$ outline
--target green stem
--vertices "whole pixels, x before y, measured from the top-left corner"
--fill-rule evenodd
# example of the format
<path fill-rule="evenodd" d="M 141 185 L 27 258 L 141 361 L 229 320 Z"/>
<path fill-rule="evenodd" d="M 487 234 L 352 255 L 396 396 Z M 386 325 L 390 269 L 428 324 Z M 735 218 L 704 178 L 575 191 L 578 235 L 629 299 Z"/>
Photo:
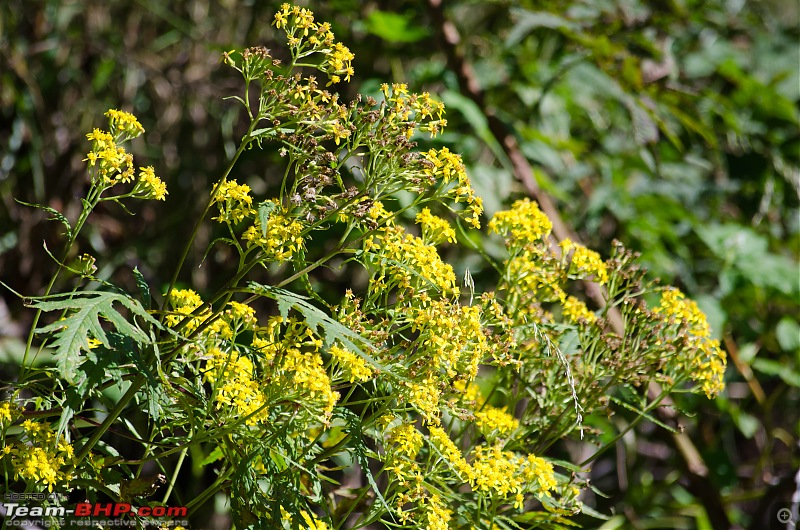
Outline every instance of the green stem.
<path fill-rule="evenodd" d="M 116 420 L 146 381 L 146 376 L 139 376 L 133 381 L 128 389 L 120 399 L 117 404 L 108 414 L 102 423 L 92 434 L 85 444 L 76 455 L 76 460 L 80 462 L 86 457 L 94 446 Z"/>
<path fill-rule="evenodd" d="M 222 185 L 227 179 L 238 159 L 252 140 L 251 134 L 259 120 L 257 119 L 251 121 L 247 134 L 244 136 L 240 145 L 224 172 L 222 177 L 215 185 L 213 189 L 209 200 L 202 214 L 197 220 L 176 267 L 172 277 L 161 307 L 161 322 L 163 322 L 166 316 L 166 309 L 169 303 L 170 297 L 177 281 L 180 272 L 203 222 L 208 214 L 214 203 L 218 192 Z"/>
<path fill-rule="evenodd" d="M 579 464 L 581 468 L 592 462 L 594 460 L 601 454 L 609 448 L 615 445 L 618 440 L 619 440 L 639 423 L 652 410 L 659 406 L 662 401 L 669 395 L 672 388 L 665 390 L 654 400 L 624 429 L 616 436 L 588 458 Z"/>
<path fill-rule="evenodd" d="M 201 506 L 211 497 L 221 489 L 225 481 L 227 481 L 233 472 L 231 467 L 220 474 L 213 484 L 201 493 L 193 500 L 186 505 L 190 516 L 196 509 Z"/>
<path fill-rule="evenodd" d="M 90 190 L 86 201 L 74 228 L 70 232 L 70 237 L 67 243 L 61 260 L 57 262 L 57 268 L 46 288 L 43 297 L 49 296 L 64 266 L 63 264 L 69 256 L 69 253 L 92 210 L 98 203 L 103 190 L 93 186 Z M 43 310 L 37 309 L 30 328 L 22 361 L 20 371 L 19 380 L 23 381 L 25 378 L 29 355 L 32 348 L 33 340 L 37 326 Z"/>
<path fill-rule="evenodd" d="M 183 464 L 189 447 L 185 446 L 181 451 L 170 481 L 162 502 L 166 504 L 174 488 L 178 475 Z M 187 438 L 191 439 L 191 432 Z"/>

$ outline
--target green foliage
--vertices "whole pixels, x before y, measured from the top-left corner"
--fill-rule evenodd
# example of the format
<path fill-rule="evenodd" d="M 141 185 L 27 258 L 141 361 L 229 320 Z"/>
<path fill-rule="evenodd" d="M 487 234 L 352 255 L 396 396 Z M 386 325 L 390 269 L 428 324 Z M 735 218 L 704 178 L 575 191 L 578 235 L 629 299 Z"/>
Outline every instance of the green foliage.
<path fill-rule="evenodd" d="M 69 293 L 32 300 L 27 306 L 45 312 L 58 311 L 67 316 L 51 324 L 36 329 L 37 334 L 52 334 L 54 339 L 51 346 L 55 348 L 54 355 L 59 374 L 70 386 L 80 383 L 79 368 L 84 358 L 97 362 L 96 357 L 92 353 L 93 346 L 89 342 L 91 337 L 110 350 L 111 344 L 100 320 L 110 323 L 121 334 L 132 339 L 141 346 L 151 342 L 152 338 L 137 322 L 137 318 L 147 324 L 146 329 L 159 328 L 159 323 L 143 308 L 139 302 L 127 296 L 113 293 L 84 291 L 79 293 Z M 130 311 L 130 315 L 123 316 L 114 306 L 115 302 Z"/>

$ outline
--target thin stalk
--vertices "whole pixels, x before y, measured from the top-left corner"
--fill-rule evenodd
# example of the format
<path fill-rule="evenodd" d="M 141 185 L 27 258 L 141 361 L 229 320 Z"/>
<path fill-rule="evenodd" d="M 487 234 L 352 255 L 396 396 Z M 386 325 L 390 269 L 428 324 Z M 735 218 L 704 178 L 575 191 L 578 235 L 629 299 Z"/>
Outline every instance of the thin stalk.
<path fill-rule="evenodd" d="M 252 140 L 251 134 L 259 120 L 252 120 L 250 126 L 239 147 L 224 172 L 222 177 L 215 185 L 203 213 L 197 220 L 190 236 L 187 241 L 172 277 L 161 307 L 161 317 L 160 317 L 162 324 L 166 314 L 166 309 L 168 306 L 170 297 L 190 250 L 203 222 L 215 202 L 216 196 L 222 185 L 227 179 L 238 159 Z"/>
<path fill-rule="evenodd" d="M 103 189 L 98 190 L 97 186 L 93 186 L 90 190 L 89 197 L 84 206 L 74 228 L 70 232 L 70 237 L 66 245 L 62 258 L 57 264 L 58 266 L 46 288 L 43 296 L 46 297 L 50 294 L 64 266 L 63 264 L 69 256 L 69 253 L 89 215 L 100 200 L 100 195 Z M 37 309 L 32 322 L 26 343 L 20 370 L 19 380 L 23 381 L 25 377 L 28 360 L 37 326 L 43 310 Z"/>
<path fill-rule="evenodd" d="M 601 454 L 611 447 L 634 427 L 643 419 L 645 418 L 647 413 L 659 406 L 662 401 L 669 395 L 672 388 L 665 390 L 653 401 L 624 429 L 616 436 L 588 458 L 579 464 L 581 468 L 592 462 L 594 460 Z"/>
<path fill-rule="evenodd" d="M 80 462 L 86 457 L 94 446 L 116 420 L 146 381 L 145 375 L 141 375 L 132 381 L 131 385 L 115 406 L 109 413 L 99 427 L 95 429 L 86 443 L 76 455 L 76 460 Z"/>
<path fill-rule="evenodd" d="M 178 475 L 183 464 L 189 447 L 188 446 L 184 446 L 179 455 L 178 460 L 173 471 L 172 476 L 162 501 L 165 505 L 166 504 L 174 488 Z M 191 439 L 191 432 L 188 437 Z"/>

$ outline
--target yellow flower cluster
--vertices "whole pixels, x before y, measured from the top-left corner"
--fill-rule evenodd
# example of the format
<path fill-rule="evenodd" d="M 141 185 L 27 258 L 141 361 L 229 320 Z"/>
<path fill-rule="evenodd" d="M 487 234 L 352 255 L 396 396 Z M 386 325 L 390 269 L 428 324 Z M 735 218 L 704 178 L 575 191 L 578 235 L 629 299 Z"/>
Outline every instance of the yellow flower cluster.
<path fill-rule="evenodd" d="M 109 118 L 109 126 L 112 136 L 118 139 L 123 135 L 128 139 L 136 138 L 145 132 L 144 129 L 136 117 L 132 114 L 127 112 L 114 109 L 110 109 L 104 115 Z"/>
<path fill-rule="evenodd" d="M 546 240 L 552 230 L 552 223 L 549 219 L 539 208 L 537 204 L 526 198 L 513 203 L 511 210 L 497 212 L 489 223 L 489 230 L 504 236 L 507 245 L 511 248 L 521 248 L 538 240 Z"/>
<path fill-rule="evenodd" d="M 266 238 L 263 234 L 260 219 L 255 219 L 254 223 L 243 233 L 242 238 L 248 242 L 248 247 L 255 245 L 262 249 L 268 261 L 283 262 L 290 260 L 295 253 L 304 246 L 304 240 L 302 236 L 303 225 L 296 219 L 276 211 L 269 218 L 267 223 Z"/>
<path fill-rule="evenodd" d="M 490 405 L 485 405 L 480 411 L 475 412 L 475 422 L 481 432 L 485 437 L 495 432 L 502 436 L 510 434 L 519 427 L 519 421 L 505 410 Z"/>
<path fill-rule="evenodd" d="M 461 157 L 445 148 L 438 150 L 432 149 L 422 154 L 428 163 L 425 170 L 427 175 L 445 183 L 457 182 L 457 185 L 447 194 L 457 203 L 463 200 L 468 204 L 464 214 L 468 223 L 475 228 L 480 228 L 480 216 L 483 212 L 483 199 L 475 194 Z"/>
<path fill-rule="evenodd" d="M 19 407 L 10 402 L 4 401 L 0 403 L 0 428 L 10 424 L 14 421 L 19 417 L 20 411 Z"/>
<path fill-rule="evenodd" d="M 506 288 L 512 289 L 537 302 L 565 301 L 566 295 L 561 285 L 562 277 L 561 271 L 554 267 L 543 266 L 541 255 L 534 252 L 523 251 L 507 261 L 507 273 Z"/>
<path fill-rule="evenodd" d="M 710 399 L 715 396 L 724 389 L 724 374 L 727 361 L 725 352 L 721 350 L 719 341 L 711 338 L 711 331 L 705 316 L 694 301 L 685 298 L 685 296 L 679 289 L 672 287 L 662 289 L 660 305 L 653 311 L 669 319 L 673 319 L 685 327 L 688 333 L 684 336 L 687 347 L 681 354 L 684 372 L 691 374 L 694 380 L 700 383 L 703 390 Z"/>
<path fill-rule="evenodd" d="M 519 492 L 523 489 L 525 482 L 520 470 L 520 458 L 511 451 L 503 451 L 501 447 L 496 445 L 488 448 L 481 446 L 477 446 L 474 453 L 473 470 L 471 484 L 476 491 L 488 492 L 492 490 L 503 498 L 510 494 Z"/>
<path fill-rule="evenodd" d="M 444 459 L 458 475 L 459 479 L 470 483 L 474 491 L 489 494 L 496 494 L 503 498 L 514 494 L 519 508 L 525 492 L 530 492 L 538 496 L 549 496 L 551 491 L 556 488 L 556 481 L 553 467 L 548 461 L 534 455 L 521 456 L 511 451 L 504 451 L 500 445 L 485 446 L 481 445 L 475 447 L 472 456 L 472 464 L 468 463 L 461 452 L 441 427 L 433 426 L 429 429 L 429 439 L 438 449 Z"/>
<path fill-rule="evenodd" d="M 444 104 L 433 99 L 427 91 L 421 94 L 409 93 L 407 84 L 401 83 L 395 83 L 391 84 L 383 83 L 381 88 L 388 110 L 388 120 L 394 130 L 401 129 L 408 139 L 412 136 L 417 125 L 421 131 L 430 133 L 431 137 L 437 136 L 447 125 L 447 121 L 444 117 Z"/>
<path fill-rule="evenodd" d="M 254 216 L 256 212 L 252 205 L 253 200 L 250 194 L 250 187 L 246 184 L 238 184 L 236 180 L 227 180 L 221 184 L 214 199 L 219 209 L 219 216 L 214 218 L 219 222 L 228 222 L 239 223 L 245 219 Z"/>
<path fill-rule="evenodd" d="M 604 284 L 608 282 L 608 272 L 605 264 L 597 252 L 589 249 L 582 245 L 573 242 L 567 238 L 559 243 L 564 257 L 572 249 L 574 249 L 570 263 L 569 274 L 579 278 L 585 278 L 593 275 L 597 283 Z"/>
<path fill-rule="evenodd" d="M 563 315 L 572 322 L 580 324 L 584 321 L 590 324 L 595 323 L 597 319 L 596 315 L 588 309 L 584 302 L 572 296 L 567 296 L 562 305 Z"/>
<path fill-rule="evenodd" d="M 132 192 L 133 196 L 144 199 L 165 200 L 167 194 L 168 194 L 165 183 L 161 179 L 155 175 L 153 166 L 140 167 L 139 178 Z"/>
<path fill-rule="evenodd" d="M 373 370 L 364 359 L 348 349 L 333 345 L 329 350 L 329 352 L 343 370 L 349 374 L 349 380 L 351 383 L 357 380 L 362 382 L 368 380 L 373 377 Z"/>
<path fill-rule="evenodd" d="M 452 511 L 446 508 L 443 501 L 439 495 L 434 494 L 421 499 L 425 512 L 425 526 L 421 526 L 426 530 L 450 530 L 449 522 L 452 517 Z"/>
<path fill-rule="evenodd" d="M 526 482 L 530 484 L 535 481 L 539 487 L 534 490 L 539 496 L 550 496 L 550 492 L 556 488 L 557 484 L 552 464 L 544 459 L 531 454 L 527 456 L 525 464 L 522 469 L 523 476 Z"/>
<path fill-rule="evenodd" d="M 75 465 L 73 448 L 63 436 L 57 441 L 55 434 L 49 424 L 25 420 L 21 425 L 28 443 L 19 442 L 4 446 L 0 454 L 0 458 L 9 458 L 14 472 L 14 477 L 47 489 L 52 492 L 55 487 L 67 487 L 73 476 L 71 471 Z"/>
<path fill-rule="evenodd" d="M 195 310 L 201 306 L 203 302 L 200 296 L 194 291 L 190 289 L 174 289 L 170 295 L 170 303 L 174 312 L 166 316 L 166 323 L 171 327 L 176 326 Z M 187 321 L 185 327 L 186 331 L 191 332 L 202 322 L 202 318 L 196 316 Z"/>
<path fill-rule="evenodd" d="M 499 495 L 504 498 L 514 494 L 517 506 L 521 508 L 521 495 L 525 490 L 530 490 L 538 496 L 549 496 L 551 490 L 555 488 L 556 482 L 553 468 L 550 463 L 541 458 L 531 455 L 524 458 L 510 451 L 503 451 L 499 445 L 489 447 L 479 446 L 475 448 L 472 468 L 473 472 L 470 483 L 475 490 Z"/>
<path fill-rule="evenodd" d="M 430 300 L 423 295 L 418 306 L 411 308 L 412 331 L 420 333 L 421 346 L 419 354 L 425 359 L 427 369 L 432 373 L 441 372 L 439 376 L 445 376 L 448 381 L 461 374 L 471 380 L 476 377 L 479 364 L 489 352 L 490 348 L 480 320 L 480 308 L 476 306 L 464 306 L 452 303 L 447 300 Z"/>
<path fill-rule="evenodd" d="M 227 305 L 225 313 L 225 320 L 234 326 L 237 330 L 254 330 L 257 323 L 255 312 L 253 308 L 245 304 L 231 300 Z"/>
<path fill-rule="evenodd" d="M 459 479 L 466 482 L 471 480 L 474 473 L 473 469 L 466 461 L 462 453 L 450 438 L 446 431 L 438 426 L 430 426 L 429 431 L 429 438 L 439 450 L 442 456 L 446 461 L 458 475 Z"/>
<path fill-rule="evenodd" d="M 251 360 L 232 351 L 225 352 L 215 347 L 206 352 L 209 358 L 206 363 L 206 381 L 215 386 L 214 398 L 218 409 L 225 408 L 231 408 L 234 417 L 246 418 L 245 424 L 251 426 L 267 421 L 269 416 L 269 409 L 265 405 L 265 398 L 261 390 L 254 365 Z"/>
<path fill-rule="evenodd" d="M 139 122 L 132 114 L 118 110 L 112 109 L 104 114 L 109 118 L 109 128 L 111 132 L 95 129 L 86 136 L 92 143 L 92 148 L 85 160 L 92 171 L 92 183 L 107 188 L 119 183 L 128 183 L 133 180 L 135 172 L 133 162 L 133 156 L 124 149 L 120 144 L 142 134 L 144 130 Z M 145 199 L 165 200 L 167 194 L 166 185 L 156 176 L 153 167 L 140 167 L 139 177 L 132 191 L 127 196 Z"/>
<path fill-rule="evenodd" d="M 395 451 L 406 456 L 411 460 L 415 459 L 419 451 L 422 447 L 424 443 L 424 436 L 410 423 L 403 423 L 391 429 L 389 436 L 389 442 L 397 447 Z"/>
<path fill-rule="evenodd" d="M 421 292 L 428 290 L 431 286 L 445 294 L 458 294 L 458 289 L 454 272 L 451 266 L 443 262 L 435 247 L 425 243 L 422 239 L 405 233 L 404 228 L 390 224 L 377 233 L 366 238 L 363 247 L 365 251 L 371 252 L 380 258 L 380 275 L 373 283 L 373 290 L 388 287 L 385 276 L 389 276 L 389 283 L 404 289 L 414 288 Z"/>
<path fill-rule="evenodd" d="M 327 57 L 319 68 L 328 74 L 331 83 L 339 83 L 343 78 L 349 82 L 354 72 L 352 64 L 355 55 L 344 45 L 335 41 L 335 37 L 328 22 L 316 23 L 313 12 L 308 9 L 284 3 L 279 11 L 275 14 L 273 24 L 286 32 L 289 45 L 295 58 L 304 57 L 314 52 L 323 53 Z"/>
<path fill-rule="evenodd" d="M 435 245 L 446 241 L 452 243 L 456 243 L 456 236 L 454 230 L 446 220 L 432 214 L 427 206 L 421 212 L 416 215 L 415 221 L 422 226 L 422 240 L 428 244 Z"/>
<path fill-rule="evenodd" d="M 329 53 L 325 64 L 323 64 L 323 69 L 328 72 L 330 78 L 330 82 L 334 84 L 341 82 L 341 76 L 344 75 L 344 80 L 349 82 L 354 72 L 352 65 L 352 61 L 355 55 L 341 42 L 337 42 Z"/>
<path fill-rule="evenodd" d="M 340 396 L 338 392 L 332 391 L 330 379 L 324 368 L 322 359 L 318 352 L 302 352 L 296 348 L 288 348 L 285 352 L 285 357 L 282 369 L 293 374 L 293 381 L 295 385 L 301 387 L 307 391 L 311 398 L 316 398 L 322 405 L 322 409 L 326 417 L 330 415 Z"/>
<path fill-rule="evenodd" d="M 265 328 L 258 329 L 252 340 L 252 346 L 272 369 L 272 383 L 282 387 L 284 393 L 295 391 L 300 397 L 312 399 L 303 402 L 315 409 L 313 413 L 319 419 L 326 421 L 340 397 L 339 393 L 332 390 L 330 378 L 324 367 L 320 350 L 323 344 L 305 324 L 294 319 L 285 320 L 281 317 L 273 317 Z M 282 359 L 280 365 L 275 366 L 275 359 Z M 324 418 L 319 418 L 318 411 L 323 412 Z"/>
<path fill-rule="evenodd" d="M 134 175 L 133 156 L 125 151 L 124 147 L 118 146 L 112 134 L 95 128 L 92 132 L 87 134 L 87 138 L 92 142 L 92 149 L 87 155 L 88 166 L 96 169 L 95 175 L 106 184 L 112 185 L 118 182 L 126 183 L 131 181 Z"/>
<path fill-rule="evenodd" d="M 440 407 L 439 403 L 441 395 L 441 390 L 434 379 L 430 377 L 422 380 L 420 383 L 412 382 L 402 382 L 404 387 L 401 391 L 403 396 L 422 416 L 425 422 L 429 424 L 440 424 Z"/>
<path fill-rule="evenodd" d="M 476 410 L 475 414 L 475 422 L 482 434 L 487 437 L 493 434 L 504 435 L 509 434 L 519 427 L 519 421 L 510 414 L 504 409 L 487 404 L 477 384 L 460 381 L 454 386 L 459 390 L 463 391 L 462 401 L 467 405 Z"/>

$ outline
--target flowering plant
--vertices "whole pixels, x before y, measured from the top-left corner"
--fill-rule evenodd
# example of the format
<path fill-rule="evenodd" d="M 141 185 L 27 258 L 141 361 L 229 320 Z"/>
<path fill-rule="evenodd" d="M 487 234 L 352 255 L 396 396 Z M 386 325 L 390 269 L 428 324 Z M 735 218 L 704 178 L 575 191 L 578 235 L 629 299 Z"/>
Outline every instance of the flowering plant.
<path fill-rule="evenodd" d="M 362 528 L 378 522 L 397 528 L 526 528 L 562 525 L 582 509 L 580 475 L 595 457 L 574 464 L 551 457 L 553 444 L 571 437 L 601 440 L 588 418 L 623 408 L 646 418 L 670 392 L 686 389 L 712 397 L 722 390 L 725 357 L 697 306 L 677 290 L 646 282 L 633 254 L 617 244 L 608 258 L 573 241 L 554 241 L 550 221 L 531 200 L 520 200 L 488 221 L 488 230 L 504 241 L 508 258 L 495 264 L 496 289 L 477 293 L 468 270 L 462 281 L 440 254 L 441 245 L 470 244 L 469 230 L 480 230 L 483 210 L 460 157 L 445 147 L 417 150 L 417 139 L 437 136 L 446 125 L 444 106 L 428 93 L 412 94 L 404 84 L 383 84 L 381 101 L 368 97 L 344 104 L 308 71 L 319 71 L 333 84 L 351 80 L 353 54 L 307 9 L 283 5 L 273 24 L 286 32 L 291 61 L 285 66 L 262 47 L 224 53 L 223 62 L 243 75 L 244 93 L 233 98 L 241 105 L 249 125 L 229 165 L 212 189 L 193 233 L 210 220 L 221 234 L 212 244 L 234 249 L 236 265 L 218 291 L 202 294 L 178 286 L 192 240 L 162 296 L 151 295 L 148 279 L 134 268 L 139 293 L 127 293 L 97 278 L 94 256 L 66 263 L 93 208 L 101 201 L 165 198 L 167 190 L 152 168 L 143 168 L 128 192 L 119 191 L 134 179 L 133 160 L 121 145 L 144 132 L 135 116 L 109 110 L 109 130 L 90 132 L 90 187 L 77 223 L 50 209 L 67 229 L 66 251 L 44 296 L 25 299 L 37 312 L 19 377 L 0 406 L 0 432 L 7 489 L 87 492 L 86 497 L 167 504 L 185 465 L 213 469 L 214 480 L 186 505 L 191 514 L 225 491 L 236 528 Z M 286 164 L 280 187 L 263 198 L 229 176 L 240 155 L 250 148 L 278 149 Z M 360 271 L 365 281 L 331 300 L 313 289 L 318 274 L 326 268 Z M 603 286 L 606 304 L 591 308 L 578 296 L 585 281 Z M 140 487 L 149 468 L 162 472 L 166 486 L 159 500 L 149 499 L 156 487 Z M 72 274 L 74 289 L 64 294 L 51 293 L 59 274 Z M 120 437 L 136 442 L 139 454 L 125 454 L 114 446 Z M 262 268 L 269 273 L 270 283 L 253 281 Z M 82 289 L 82 281 L 100 282 L 100 290 Z M 659 384 L 661 395 L 647 394 L 651 384 Z M 328 244 L 309 244 L 323 233 Z M 43 313 L 54 317 L 39 327 Z M 55 363 L 37 364 L 46 355 Z"/>

